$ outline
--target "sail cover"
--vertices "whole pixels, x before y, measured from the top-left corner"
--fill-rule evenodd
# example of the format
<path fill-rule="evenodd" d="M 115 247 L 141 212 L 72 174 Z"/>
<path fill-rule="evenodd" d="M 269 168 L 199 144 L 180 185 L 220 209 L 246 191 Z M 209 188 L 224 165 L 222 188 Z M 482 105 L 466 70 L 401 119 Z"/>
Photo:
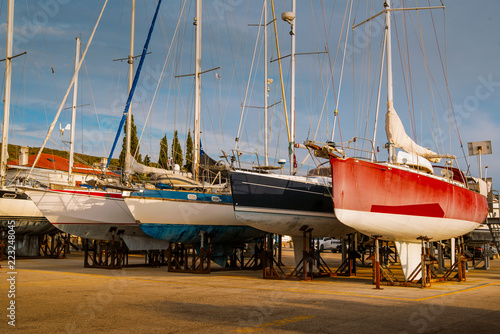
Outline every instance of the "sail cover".
<path fill-rule="evenodd" d="M 393 106 L 393 102 L 389 101 L 387 105 L 387 111 L 385 121 L 385 128 L 388 142 L 394 144 L 395 147 L 398 147 L 411 154 L 415 154 L 424 158 L 426 158 L 433 162 L 439 162 L 440 158 L 431 158 L 438 154 L 419 145 L 412 140 L 406 133 L 403 125 L 400 119 Z"/>

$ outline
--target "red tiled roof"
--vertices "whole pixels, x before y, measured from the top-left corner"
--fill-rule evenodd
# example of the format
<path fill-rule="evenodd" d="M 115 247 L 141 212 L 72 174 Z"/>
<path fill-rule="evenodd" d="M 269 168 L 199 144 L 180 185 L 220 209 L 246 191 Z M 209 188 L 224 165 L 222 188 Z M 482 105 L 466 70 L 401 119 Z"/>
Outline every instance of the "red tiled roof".
<path fill-rule="evenodd" d="M 58 156 L 50 154 L 42 153 L 35 167 L 39 168 L 55 170 L 62 171 L 67 171 L 69 167 L 69 160 L 65 158 Z M 73 167 L 73 171 L 86 174 L 90 173 L 93 174 L 99 174 L 100 172 L 90 167 L 80 163 L 74 161 Z M 36 154 L 28 157 L 28 163 L 25 167 L 31 167 L 36 159 Z M 7 163 L 8 167 L 13 166 L 19 166 L 19 160 L 12 160 Z M 118 175 L 111 172 L 107 172 L 107 175 Z"/>

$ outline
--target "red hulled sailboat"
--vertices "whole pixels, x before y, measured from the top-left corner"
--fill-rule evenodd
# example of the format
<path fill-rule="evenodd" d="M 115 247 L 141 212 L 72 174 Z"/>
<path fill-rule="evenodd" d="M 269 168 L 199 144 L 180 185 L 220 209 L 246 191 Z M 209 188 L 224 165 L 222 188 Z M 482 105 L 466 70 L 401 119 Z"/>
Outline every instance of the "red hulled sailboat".
<path fill-rule="evenodd" d="M 387 162 L 377 162 L 373 153 L 370 159 L 347 156 L 346 152 L 349 147 L 339 147 L 332 143 L 322 148 L 322 153 L 329 157 L 332 169 L 333 195 L 335 215 L 342 223 L 369 236 L 379 236 L 382 240 L 395 240 L 406 277 L 420 261 L 420 237 L 430 238 L 434 241 L 448 239 L 466 234 L 476 228 L 485 220 L 488 211 L 486 182 L 481 179 L 466 176 L 453 166 L 454 156 L 446 154 L 438 154 L 415 143 L 406 133 L 403 125 L 393 106 L 393 92 L 391 58 L 391 9 L 387 0 L 384 11 L 375 16 L 385 13 L 385 46 L 387 54 L 387 112 L 385 116 L 385 128 L 388 142 L 389 158 Z M 432 165 L 442 159 L 446 160 L 443 168 Z M 396 156 L 396 148 L 402 149 Z"/>

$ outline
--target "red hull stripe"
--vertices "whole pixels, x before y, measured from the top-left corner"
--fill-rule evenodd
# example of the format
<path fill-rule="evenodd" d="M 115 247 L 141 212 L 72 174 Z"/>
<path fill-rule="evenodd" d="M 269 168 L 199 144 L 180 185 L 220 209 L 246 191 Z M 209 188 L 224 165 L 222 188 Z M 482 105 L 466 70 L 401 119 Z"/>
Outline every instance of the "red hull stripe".
<path fill-rule="evenodd" d="M 51 190 L 57 192 L 70 193 L 80 195 L 87 195 L 95 197 L 101 197 L 114 198 L 121 199 L 122 195 L 119 193 L 114 193 L 98 192 L 88 191 L 82 190 L 84 191 L 74 190 Z"/>
<path fill-rule="evenodd" d="M 429 204 L 406 205 L 398 206 L 390 206 L 376 205 L 372 205 L 371 212 L 393 214 L 419 216 L 427 217 L 444 218 L 445 215 L 443 210 L 438 203 L 433 203 Z"/>

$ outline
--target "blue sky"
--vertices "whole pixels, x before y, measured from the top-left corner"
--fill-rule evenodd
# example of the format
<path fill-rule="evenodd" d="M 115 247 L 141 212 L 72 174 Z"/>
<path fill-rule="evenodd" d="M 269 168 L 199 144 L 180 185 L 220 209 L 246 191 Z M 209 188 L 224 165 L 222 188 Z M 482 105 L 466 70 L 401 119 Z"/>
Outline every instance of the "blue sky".
<path fill-rule="evenodd" d="M 458 127 L 465 149 L 469 141 L 491 140 L 494 153 L 500 146 L 498 106 L 500 102 L 500 22 L 494 18 L 500 11 L 500 3 L 492 0 L 478 3 L 463 0 L 445 1 L 446 14 L 441 10 L 423 11 L 394 15 L 393 58 L 395 106 L 409 132 L 415 134 L 418 142 L 433 149 L 462 156 L 454 127 Z M 103 1 L 47 0 L 15 3 L 15 53 L 27 51 L 27 55 L 14 59 L 10 143 L 37 147 L 41 144 L 69 83 L 73 70 L 75 37 L 81 36 L 84 49 Z M 202 66 L 204 70 L 218 67 L 219 80 L 212 71 L 202 76 L 202 138 L 204 149 L 214 157 L 233 148 L 251 67 L 258 28 L 248 24 L 259 24 L 263 1 L 227 0 L 204 0 Z M 164 1 L 138 88 L 132 106 L 139 132 L 146 125 L 140 152 L 157 160 L 159 139 L 166 133 L 170 145 L 174 129 L 179 131 L 182 141 L 192 127 L 193 103 L 193 77 L 175 78 L 176 75 L 193 73 L 194 42 L 194 1 L 188 0 L 180 24 L 179 35 L 173 38 L 183 0 Z M 109 2 L 80 74 L 78 105 L 88 105 L 78 109 L 76 144 L 77 152 L 107 156 L 125 103 L 128 63 L 112 60 L 128 57 L 130 0 Z M 382 31 L 378 20 L 349 32 L 348 47 L 338 108 L 343 142 L 355 135 L 372 136 Z M 296 115 L 296 142 L 302 142 L 306 139 L 329 140 L 335 107 L 328 55 L 297 56 Z M 329 45 L 335 91 L 338 91 L 347 17 L 341 34 L 347 1 L 299 1 L 297 17 L 297 52 L 323 51 Z M 248 152 L 263 152 L 262 109 L 248 107 L 239 148 Z M 288 156 L 282 103 L 270 109 L 270 161 Z M 261 30 L 246 106 L 263 107 L 263 55 Z M 137 0 L 135 55 L 140 54 L 157 1 Z M 361 1 L 354 3 L 351 21 L 358 23 L 382 9 L 382 1 Z M 282 101 L 277 62 L 268 65 L 273 81 L 269 88 L 269 104 Z M 289 25 L 277 18 L 279 43 L 282 56 L 290 53 Z M 494 176 L 496 188 L 500 188 L 500 163 L 495 154 L 483 157 L 483 166 L 488 165 L 488 176 Z M 0 54 L 4 55 L 7 0 L 0 0 Z M 448 87 L 455 115 L 450 127 L 447 110 L 450 106 L 442 68 L 447 70 Z M 288 58 L 282 62 L 288 106 L 290 64 Z M 170 47 L 170 54 L 156 100 L 152 98 Z M 291 1 L 275 0 L 277 15 L 291 8 Z M 64 148 L 60 133 L 54 132 L 48 147 Z M 383 125 L 378 126 L 377 145 L 381 150 L 386 140 Z M 270 24 L 270 57 L 277 59 L 273 30 Z M 59 121 L 63 126 L 70 122 L 70 110 L 64 110 Z M 473 174 L 477 174 L 477 160 L 474 156 L 470 161 Z M 307 154 L 299 149 L 297 159 L 300 163 Z M 337 127 L 334 141 L 341 141 Z M 385 111 L 385 101 L 381 102 L 381 116 Z M 429 1 L 418 1 L 419 6 L 427 6 Z M 148 123 L 146 116 L 154 100 Z M 466 167 L 463 157 L 459 162 L 462 168 Z M 387 91 L 382 85 L 382 101 Z M 432 0 L 431 5 L 438 6 L 441 2 Z M 415 3 L 406 1 L 405 5 L 414 7 Z M 423 49 L 428 63 L 423 62 Z M 401 0 L 393 5 L 399 8 Z"/>

